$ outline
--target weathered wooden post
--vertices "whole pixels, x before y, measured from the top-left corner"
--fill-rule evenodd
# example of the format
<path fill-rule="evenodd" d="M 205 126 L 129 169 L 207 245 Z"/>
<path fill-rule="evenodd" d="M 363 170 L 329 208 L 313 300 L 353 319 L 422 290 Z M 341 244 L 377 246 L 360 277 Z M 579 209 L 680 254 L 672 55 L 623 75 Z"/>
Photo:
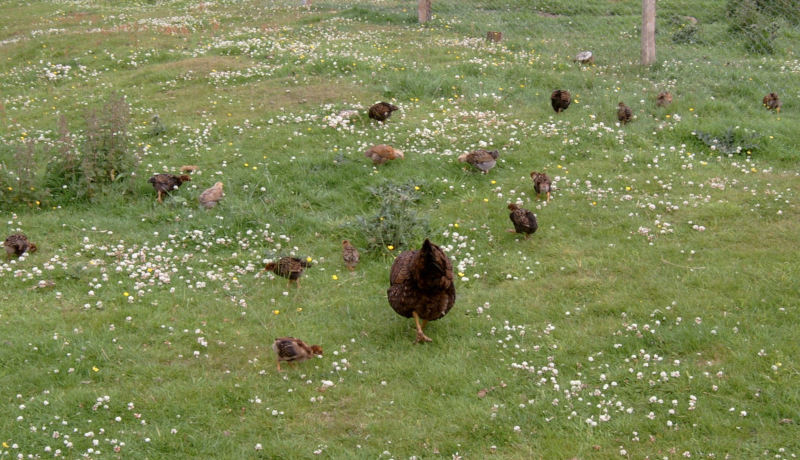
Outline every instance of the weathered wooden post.
<path fill-rule="evenodd" d="M 432 17 L 431 8 L 431 0 L 418 0 L 418 19 L 420 23 L 424 23 L 430 21 Z"/>
<path fill-rule="evenodd" d="M 649 66 L 654 64 L 656 59 L 655 36 L 656 1 L 657 0 L 642 0 L 642 27 L 641 50 L 641 64 L 645 66 Z"/>

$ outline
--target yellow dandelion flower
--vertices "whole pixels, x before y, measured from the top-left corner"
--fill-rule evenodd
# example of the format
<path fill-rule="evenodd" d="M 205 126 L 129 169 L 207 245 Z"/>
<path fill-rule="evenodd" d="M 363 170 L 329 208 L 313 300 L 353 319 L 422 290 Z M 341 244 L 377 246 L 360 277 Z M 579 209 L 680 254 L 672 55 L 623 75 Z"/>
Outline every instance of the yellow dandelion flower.
<path fill-rule="evenodd" d="M 280 311 L 276 309 L 277 310 L 273 310 L 273 314 L 276 315 L 277 315 L 281 312 Z"/>
<path fill-rule="evenodd" d="M 492 185 L 496 184 L 496 182 L 497 181 L 493 180 L 491 182 Z"/>
<path fill-rule="evenodd" d="M 94 372 L 98 372 L 99 370 L 99 368 L 95 366 L 93 366 L 92 369 Z"/>
<path fill-rule="evenodd" d="M 308 262 L 312 262 L 313 259 L 311 257 L 307 257 L 306 261 Z"/>
<path fill-rule="evenodd" d="M 332 279 L 334 280 L 338 280 L 338 276 L 334 274 L 333 276 L 332 274 Z"/>
<path fill-rule="evenodd" d="M 483 198 L 485 199 L 482 201 L 487 202 L 490 201 L 486 198 Z"/>
<path fill-rule="evenodd" d="M 296 310 L 297 312 L 301 312 L 302 311 L 302 307 L 298 307 Z"/>
<path fill-rule="evenodd" d="M 415 190 L 418 190 L 416 191 L 420 190 L 420 187 L 419 186 L 415 186 Z"/>
<path fill-rule="evenodd" d="M 387 247 L 389 250 L 393 250 L 394 248 L 394 246 L 392 245 L 388 245 Z"/>
<path fill-rule="evenodd" d="M 459 226 L 458 222 L 457 224 L 456 222 L 454 225 L 455 228 L 458 228 Z"/>
<path fill-rule="evenodd" d="M 127 292 L 125 292 L 122 294 L 126 297 L 130 296 L 131 295 Z"/>
<path fill-rule="evenodd" d="M 257 170 L 257 166 L 253 166 L 252 168 L 253 170 Z"/>
<path fill-rule="evenodd" d="M 244 165 L 245 167 L 249 167 L 249 163 L 245 163 Z"/>

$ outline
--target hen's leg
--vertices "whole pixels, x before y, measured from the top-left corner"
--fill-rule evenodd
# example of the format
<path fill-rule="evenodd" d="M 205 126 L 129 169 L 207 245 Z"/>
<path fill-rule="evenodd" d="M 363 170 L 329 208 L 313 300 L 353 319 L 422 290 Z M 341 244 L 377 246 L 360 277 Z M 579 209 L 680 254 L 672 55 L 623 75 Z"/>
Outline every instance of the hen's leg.
<path fill-rule="evenodd" d="M 416 311 L 412 313 L 415 320 L 416 325 L 417 335 L 416 339 L 414 343 L 427 342 L 433 341 L 423 333 L 423 329 L 424 325 L 426 325 L 428 321 L 426 320 L 423 321 L 423 325 L 421 327 L 419 317 Z"/>

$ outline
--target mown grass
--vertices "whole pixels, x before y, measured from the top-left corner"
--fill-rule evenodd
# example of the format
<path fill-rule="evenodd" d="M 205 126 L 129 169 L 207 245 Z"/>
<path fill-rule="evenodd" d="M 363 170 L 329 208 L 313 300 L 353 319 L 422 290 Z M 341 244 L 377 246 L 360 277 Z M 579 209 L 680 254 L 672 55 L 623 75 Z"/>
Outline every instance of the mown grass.
<path fill-rule="evenodd" d="M 311 9 L 282 2 L 181 2 L 38 2 L 9 5 L 0 21 L 0 103 L 5 233 L 24 231 L 40 248 L 34 255 L 2 264 L 0 272 L 2 457 L 281 458 L 794 458 L 798 453 L 797 278 L 798 217 L 797 196 L 797 60 L 792 50 L 798 30 L 784 28 L 772 56 L 750 56 L 726 27 L 722 1 L 693 5 L 702 45 L 673 43 L 672 16 L 688 14 L 687 4 L 659 4 L 659 63 L 649 70 L 638 66 L 638 5 L 630 2 L 434 2 L 436 18 L 424 27 L 415 23 L 416 7 L 406 2 L 356 3 L 317 1 Z M 411 322 L 394 314 L 386 301 L 389 267 L 402 247 L 367 250 L 374 236 L 358 222 L 377 214 L 381 202 L 370 190 L 389 184 L 414 186 L 420 198 L 409 207 L 429 226 L 425 236 L 448 250 L 457 272 L 457 304 L 445 319 L 428 324 L 429 344 L 413 346 Z M 33 138 L 35 162 L 27 167 L 40 177 L 54 154 L 60 117 L 65 115 L 77 149 L 82 149 L 86 110 L 102 108 L 112 92 L 124 95 L 132 110 L 130 150 L 142 157 L 134 178 L 89 201 L 53 193 L 27 205 L 15 199 L 13 152 Z M 323 345 L 324 357 L 277 373 L 270 341 L 285 334 Z M 290 254 L 314 259 L 298 290 L 269 275 L 255 276 L 267 259 Z M 756 150 L 722 156 L 697 137 L 699 131 L 722 137 L 728 129 L 758 134 Z M 197 164 L 192 180 L 159 205 L 148 176 Z M 510 200 L 534 210 L 541 227 L 528 241 L 507 232 Z M 456 156 L 483 145 L 501 150 L 498 166 L 486 175 L 464 168 Z M 403 150 L 407 157 L 376 168 L 362 155 L 367 146 L 386 142 Z M 550 204 L 534 196 L 531 170 L 547 171 L 557 182 Z M 402 107 L 384 126 L 367 119 L 363 109 L 381 99 Z M 218 180 L 225 182 L 225 199 L 208 212 L 197 205 L 197 195 Z M 342 238 L 361 248 L 362 262 L 352 274 L 340 262 Z M 549 106 L 549 93 L 558 87 L 571 90 L 574 104 L 558 117 Z M 617 127 L 614 107 L 621 99 L 634 109 L 635 121 Z M 780 115 L 764 110 L 760 99 L 773 90 L 785 100 Z M 571 58 L 587 47 L 597 54 L 597 64 L 581 69 Z M 670 89 L 676 101 L 667 109 L 655 107 L 655 93 Z M 340 109 L 363 111 L 346 125 L 333 123 Z M 159 137 L 149 134 L 155 112 L 167 128 Z M 500 45 L 484 42 L 486 30 L 504 31 Z M 47 74 L 54 64 L 71 67 L 65 73 Z"/>

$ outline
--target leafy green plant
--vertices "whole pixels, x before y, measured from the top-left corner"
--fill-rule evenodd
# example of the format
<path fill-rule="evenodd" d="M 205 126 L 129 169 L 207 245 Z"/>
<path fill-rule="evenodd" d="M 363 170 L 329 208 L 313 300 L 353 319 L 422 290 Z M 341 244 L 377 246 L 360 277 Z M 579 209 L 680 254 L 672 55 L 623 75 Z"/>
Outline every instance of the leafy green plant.
<path fill-rule="evenodd" d="M 38 187 L 36 169 L 36 144 L 32 138 L 17 144 L 13 150 L 13 154 L 6 156 L 9 160 L 0 164 L 0 202 L 9 206 L 13 206 L 22 204 L 30 206 L 39 206 L 48 194 L 47 190 Z M 8 148 L 4 148 L 1 150 L 11 150 Z"/>
<path fill-rule="evenodd" d="M 737 128 L 729 128 L 721 135 L 716 135 L 711 133 L 700 131 L 695 131 L 694 135 L 713 151 L 728 155 L 750 153 L 758 149 L 759 145 L 758 140 L 760 135 L 753 132 L 747 133 L 743 133 Z"/>
<path fill-rule="evenodd" d="M 791 21 L 793 17 L 795 24 L 800 18 L 797 12 L 797 6 L 787 5 L 780 1 L 766 0 L 729 0 L 726 8 L 732 31 L 744 39 L 746 49 L 751 52 L 770 54 L 774 52 L 774 42 L 777 37 L 780 26 L 778 20 L 788 19 Z"/>
<path fill-rule="evenodd" d="M 377 213 L 369 217 L 357 216 L 358 222 L 369 250 L 391 246 L 398 248 L 404 248 L 427 233 L 428 225 L 428 219 L 419 216 L 413 206 L 422 198 L 412 183 L 398 184 L 391 182 L 387 182 L 379 185 L 366 187 L 373 197 L 380 200 L 380 205 Z"/>

